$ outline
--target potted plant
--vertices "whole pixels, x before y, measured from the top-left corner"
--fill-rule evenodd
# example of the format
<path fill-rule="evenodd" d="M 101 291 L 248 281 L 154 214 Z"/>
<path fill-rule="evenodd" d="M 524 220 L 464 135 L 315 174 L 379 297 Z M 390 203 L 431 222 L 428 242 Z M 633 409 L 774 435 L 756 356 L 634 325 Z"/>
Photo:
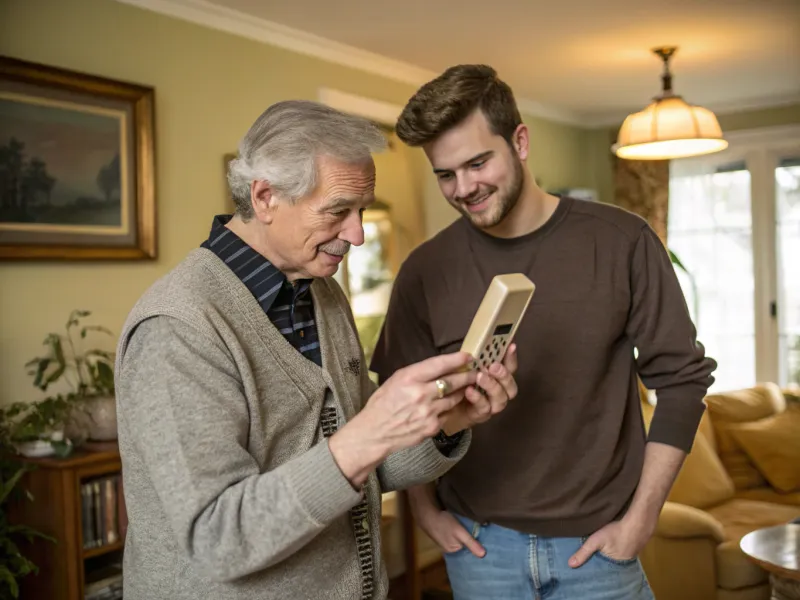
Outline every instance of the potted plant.
<path fill-rule="evenodd" d="M 112 440 L 117 438 L 116 411 L 114 392 L 114 353 L 93 347 L 87 349 L 83 347 L 90 335 L 98 333 L 114 336 L 107 328 L 97 325 L 84 325 L 82 321 L 92 313 L 84 310 L 72 310 L 65 327 L 65 334 L 51 333 L 46 336 L 43 343 L 49 351 L 43 356 L 35 358 L 26 363 L 35 386 L 44 391 L 58 382 L 65 381 L 72 391 L 62 398 L 74 408 L 68 418 L 73 429 L 71 437 L 83 434 L 93 440 Z M 57 400 L 63 396 L 57 396 L 48 400 Z"/>
<path fill-rule="evenodd" d="M 73 410 L 72 399 L 59 395 L 40 401 L 31 403 L 21 402 L 14 403 L 0 410 L 0 428 L 3 432 L 5 448 L 12 448 L 27 457 L 41 457 L 55 454 L 61 457 L 66 457 L 71 453 L 73 445 L 70 439 L 65 436 L 65 429 Z"/>
<path fill-rule="evenodd" d="M 0 410 L 0 598 L 19 598 L 19 580 L 31 573 L 38 573 L 38 568 L 30 559 L 23 555 L 18 545 L 19 539 L 25 539 L 30 543 L 36 537 L 55 542 L 53 538 L 45 535 L 23 524 L 10 523 L 7 508 L 11 499 L 22 491 L 18 486 L 22 476 L 32 467 L 22 464 L 13 457 L 13 445 L 6 415 L 7 410 Z M 28 490 L 24 490 L 28 501 L 35 500 Z"/>

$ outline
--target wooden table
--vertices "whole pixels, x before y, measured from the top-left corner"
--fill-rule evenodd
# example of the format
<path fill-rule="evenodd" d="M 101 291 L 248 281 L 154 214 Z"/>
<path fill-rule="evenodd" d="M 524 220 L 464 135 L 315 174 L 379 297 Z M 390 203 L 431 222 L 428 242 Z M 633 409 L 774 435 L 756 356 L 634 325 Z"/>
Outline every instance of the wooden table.
<path fill-rule="evenodd" d="M 800 600 L 800 524 L 788 524 L 758 530 L 744 536 L 740 543 L 740 547 L 749 559 L 767 571 L 770 575 L 773 600 Z"/>

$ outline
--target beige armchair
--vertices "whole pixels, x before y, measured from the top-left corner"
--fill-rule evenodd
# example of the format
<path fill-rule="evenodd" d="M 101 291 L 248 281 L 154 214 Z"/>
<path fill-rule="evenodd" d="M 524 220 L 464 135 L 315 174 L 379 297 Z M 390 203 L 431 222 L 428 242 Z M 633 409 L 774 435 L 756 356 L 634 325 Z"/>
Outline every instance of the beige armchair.
<path fill-rule="evenodd" d="M 750 389 L 707 396 L 706 402 L 708 409 L 701 422 L 692 452 L 687 458 L 661 514 L 655 534 L 641 554 L 642 563 L 657 600 L 770 600 L 770 591 L 767 573 L 749 561 L 740 550 L 739 541 L 746 533 L 764 527 L 789 522 L 800 515 L 800 403 L 788 407 L 783 391 L 773 384 L 765 384 Z M 649 403 L 643 402 L 644 423 L 648 426 L 654 410 Z"/>

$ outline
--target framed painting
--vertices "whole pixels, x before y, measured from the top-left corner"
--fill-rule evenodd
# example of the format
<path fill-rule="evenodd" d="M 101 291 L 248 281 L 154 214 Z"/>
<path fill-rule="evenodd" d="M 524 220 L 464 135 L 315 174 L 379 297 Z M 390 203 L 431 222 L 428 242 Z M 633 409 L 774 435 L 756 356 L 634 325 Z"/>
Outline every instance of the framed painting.
<path fill-rule="evenodd" d="M 0 259 L 153 259 L 157 257 L 154 157 L 154 89 L 149 87 L 70 71 L 0 56 Z"/>

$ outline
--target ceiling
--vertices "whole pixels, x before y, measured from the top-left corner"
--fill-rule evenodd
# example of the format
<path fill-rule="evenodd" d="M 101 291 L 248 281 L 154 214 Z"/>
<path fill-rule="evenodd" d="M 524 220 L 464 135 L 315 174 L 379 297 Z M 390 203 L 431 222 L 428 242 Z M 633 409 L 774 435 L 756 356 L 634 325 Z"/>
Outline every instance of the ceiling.
<path fill-rule="evenodd" d="M 659 3 L 639 0 L 562 0 L 555 2 L 524 0 L 413 0 L 391 1 L 337 0 L 121 0 L 142 5 L 181 6 L 184 14 L 204 10 L 215 15 L 215 26 L 238 23 L 248 29 L 262 27 L 283 34 L 290 46 L 293 36 L 306 42 L 335 42 L 324 55 L 335 59 L 349 52 L 384 72 L 418 85 L 454 63 L 480 62 L 492 65 L 513 88 L 528 112 L 586 125 L 613 124 L 633 110 L 641 109 L 660 89 L 661 62 L 649 50 L 662 44 L 680 47 L 672 62 L 674 90 L 688 101 L 721 112 L 800 101 L 800 0 L 671 0 Z"/>

